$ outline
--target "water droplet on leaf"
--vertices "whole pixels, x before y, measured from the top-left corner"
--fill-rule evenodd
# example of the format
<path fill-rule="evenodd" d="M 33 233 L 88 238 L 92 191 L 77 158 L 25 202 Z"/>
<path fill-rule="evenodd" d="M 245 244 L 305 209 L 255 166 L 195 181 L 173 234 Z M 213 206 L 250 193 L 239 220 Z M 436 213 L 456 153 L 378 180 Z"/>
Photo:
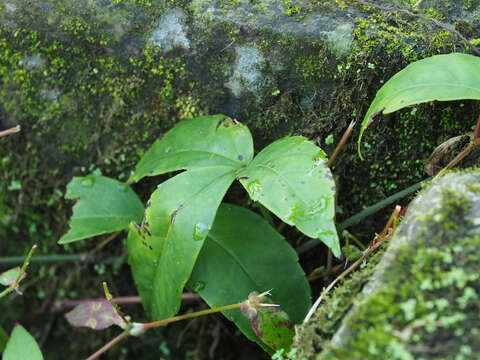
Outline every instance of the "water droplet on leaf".
<path fill-rule="evenodd" d="M 122 192 L 126 192 L 128 191 L 128 187 L 129 187 L 127 184 L 123 183 L 116 185 L 116 189 Z"/>
<path fill-rule="evenodd" d="M 206 282 L 200 281 L 196 281 L 193 286 L 192 289 L 193 291 L 198 292 L 204 289 L 206 284 L 204 283 Z"/>
<path fill-rule="evenodd" d="M 203 223 L 197 223 L 194 228 L 194 232 L 193 236 L 195 241 L 200 241 L 205 239 L 208 234 L 209 230 L 210 232 L 210 228 L 207 224 Z"/>
<path fill-rule="evenodd" d="M 92 188 L 94 184 L 95 180 L 93 176 L 91 175 L 89 175 L 85 177 L 81 182 L 82 187 L 87 188 Z"/>

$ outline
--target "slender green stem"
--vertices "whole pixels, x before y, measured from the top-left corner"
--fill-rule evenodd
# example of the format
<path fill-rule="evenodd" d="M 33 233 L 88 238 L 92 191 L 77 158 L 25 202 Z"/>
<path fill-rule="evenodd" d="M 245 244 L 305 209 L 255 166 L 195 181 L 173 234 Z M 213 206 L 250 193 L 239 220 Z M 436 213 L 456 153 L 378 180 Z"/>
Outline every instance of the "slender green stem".
<path fill-rule="evenodd" d="M 114 300 L 108 288 L 108 286 L 106 282 L 103 282 L 103 286 L 105 295 L 107 299 L 113 307 L 118 315 L 120 316 L 125 323 L 127 327 L 130 327 L 131 325 L 130 321 L 128 320 L 122 312 L 117 304 Z"/>
<path fill-rule="evenodd" d="M 244 302 L 240 302 L 242 303 L 233 304 L 212 309 L 209 309 L 191 313 L 160 320 L 149 323 L 142 324 L 142 330 L 147 330 L 152 328 L 162 326 L 174 322 L 183 320 L 197 317 L 211 314 L 229 310 L 240 308 Z"/>
<path fill-rule="evenodd" d="M 14 291 L 14 288 L 11 286 L 8 287 L 0 293 L 0 299 L 4 297 L 10 293 L 10 292 Z"/>
<path fill-rule="evenodd" d="M 371 206 L 366 208 L 360 212 L 342 222 L 337 225 L 337 231 L 342 232 L 346 228 L 357 224 L 367 217 L 373 214 L 397 201 L 410 194 L 415 192 L 421 188 L 423 184 L 425 184 L 431 180 L 431 177 L 430 177 L 388 197 L 385 199 Z M 297 253 L 302 254 L 323 243 L 318 239 L 312 239 L 297 248 Z"/>
<path fill-rule="evenodd" d="M 17 288 L 30 263 L 30 260 L 33 254 L 33 253 L 37 247 L 36 245 L 33 245 L 26 257 L 20 270 L 15 280 L 10 286 L 0 293 L 0 298 L 2 298 Z"/>

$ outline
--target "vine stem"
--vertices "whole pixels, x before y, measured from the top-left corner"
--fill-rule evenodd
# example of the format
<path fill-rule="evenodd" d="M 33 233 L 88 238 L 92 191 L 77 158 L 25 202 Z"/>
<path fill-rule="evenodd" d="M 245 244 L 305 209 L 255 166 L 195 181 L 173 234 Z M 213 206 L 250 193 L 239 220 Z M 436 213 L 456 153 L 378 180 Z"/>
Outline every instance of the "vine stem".
<path fill-rule="evenodd" d="M 275 304 L 265 304 L 258 301 L 265 295 L 271 294 L 269 290 L 265 292 L 251 297 L 249 295 L 249 299 L 239 303 L 224 306 L 213 309 L 209 309 L 183 315 L 177 316 L 148 323 L 130 323 L 125 330 L 125 331 L 105 345 L 100 349 L 86 359 L 89 360 L 94 360 L 118 343 L 123 339 L 129 335 L 139 335 L 148 330 L 153 328 L 162 326 L 170 323 L 188 319 L 211 314 L 234 309 L 240 308 L 245 304 L 249 304 L 258 307 L 279 306 Z"/>
<path fill-rule="evenodd" d="M 61 311 L 68 308 L 72 308 L 83 303 L 88 302 L 103 301 L 105 298 L 90 298 L 92 299 L 70 300 L 72 299 L 58 300 L 54 303 L 53 308 L 54 311 Z M 126 296 L 124 297 L 118 297 L 112 298 L 116 303 L 120 305 L 127 304 L 140 304 L 142 299 L 138 296 Z M 200 295 L 193 293 L 185 293 L 181 295 L 181 301 L 193 301 L 201 299 Z"/>
<path fill-rule="evenodd" d="M 212 309 L 208 309 L 192 313 L 176 316 L 169 318 L 156 321 L 149 323 L 142 324 L 139 328 L 140 330 L 145 331 L 149 329 L 165 325 L 174 322 L 188 319 L 197 317 L 211 314 L 240 308 L 245 302 L 240 302 L 242 303 L 233 304 L 220 307 Z"/>
<path fill-rule="evenodd" d="M 111 348 L 127 337 L 129 335 L 128 330 L 124 331 L 119 335 L 110 341 L 97 351 L 86 359 L 87 360 L 93 360 L 97 359 Z"/>
<path fill-rule="evenodd" d="M 17 276 L 15 280 L 10 286 L 0 293 L 0 298 L 2 298 L 11 292 L 17 289 L 20 282 L 28 267 L 30 263 L 30 260 L 34 252 L 37 247 L 37 245 L 33 245 L 26 257 L 18 275 Z"/>

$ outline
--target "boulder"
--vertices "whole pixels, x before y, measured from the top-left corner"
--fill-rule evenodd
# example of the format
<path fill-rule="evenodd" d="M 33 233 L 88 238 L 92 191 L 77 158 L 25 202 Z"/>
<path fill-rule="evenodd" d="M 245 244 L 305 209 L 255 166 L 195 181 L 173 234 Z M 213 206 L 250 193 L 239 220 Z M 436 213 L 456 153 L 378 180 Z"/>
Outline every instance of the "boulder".
<path fill-rule="evenodd" d="M 387 250 L 376 258 L 366 269 L 359 272 L 335 290 L 317 310 L 315 316 L 305 325 L 298 327 L 295 345 L 299 358 L 318 359 L 470 359 L 479 353 L 480 318 L 478 310 L 480 287 L 479 283 L 480 249 L 480 172 L 476 170 L 471 172 L 449 173 L 421 192 L 409 207 L 405 216 L 388 245 Z"/>

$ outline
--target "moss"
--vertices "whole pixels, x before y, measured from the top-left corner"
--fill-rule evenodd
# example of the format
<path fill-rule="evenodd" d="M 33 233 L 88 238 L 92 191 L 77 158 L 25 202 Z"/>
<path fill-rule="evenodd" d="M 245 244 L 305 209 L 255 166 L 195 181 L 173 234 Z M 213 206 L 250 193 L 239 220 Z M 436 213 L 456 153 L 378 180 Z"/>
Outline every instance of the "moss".
<path fill-rule="evenodd" d="M 352 294 L 343 289 L 347 284 L 337 290 L 332 298 L 338 297 L 337 303 L 353 302 L 361 303 L 354 314 L 346 319 L 342 325 L 348 328 L 348 335 L 339 347 L 330 345 L 331 332 L 321 336 L 311 351 L 306 354 L 309 359 L 371 359 L 381 357 L 396 359 L 434 358 L 439 359 L 467 359 L 480 350 L 477 339 L 479 333 L 478 296 L 480 292 L 478 268 L 480 244 L 480 237 L 470 222 L 468 214 L 473 205 L 469 196 L 447 189 L 442 192 L 442 203 L 440 212 L 423 215 L 423 229 L 415 240 L 397 248 L 395 259 L 385 271 L 379 288 L 371 296 Z M 333 304 L 327 303 L 318 312 L 320 321 L 314 320 L 318 325 L 308 331 L 323 335 L 323 316 Z M 301 337 L 298 347 L 308 349 L 313 347 L 309 344 L 304 346 Z M 316 356 L 322 349 L 327 350 L 322 356 Z M 478 192 L 476 188 L 468 187 L 472 191 Z M 339 316 L 343 316 L 343 312 L 339 310 Z M 341 298 L 344 294 L 348 299 Z"/>
<path fill-rule="evenodd" d="M 297 350 L 294 359 L 312 358 L 312 354 L 320 353 L 328 343 L 340 326 L 343 318 L 357 301 L 357 299 L 363 288 L 370 278 L 384 251 L 380 250 L 373 255 L 355 272 L 327 295 L 308 325 L 300 325 L 296 327 L 296 334 L 293 348 Z M 317 325 L 311 326 L 312 323 Z"/>

